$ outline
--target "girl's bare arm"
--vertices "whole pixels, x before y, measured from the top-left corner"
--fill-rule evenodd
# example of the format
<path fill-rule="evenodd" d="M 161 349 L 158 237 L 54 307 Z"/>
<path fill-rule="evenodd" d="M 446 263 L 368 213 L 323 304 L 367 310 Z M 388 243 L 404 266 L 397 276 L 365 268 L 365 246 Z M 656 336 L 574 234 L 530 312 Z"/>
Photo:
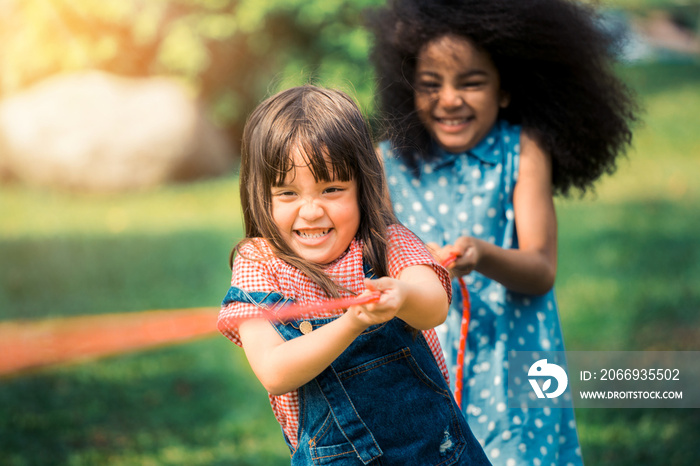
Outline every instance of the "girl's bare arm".
<path fill-rule="evenodd" d="M 382 298 L 378 303 L 367 305 L 367 309 L 378 308 L 383 305 L 397 307 L 398 311 L 396 315 L 414 328 L 423 330 L 432 328 L 444 322 L 448 313 L 449 302 L 447 294 L 440 280 L 432 267 L 425 265 L 418 265 L 405 268 L 401 272 L 398 280 L 386 277 L 375 280 L 365 280 L 368 289 L 382 291 Z"/>
<path fill-rule="evenodd" d="M 249 362 L 254 372 L 268 392 L 274 395 L 280 395 L 296 389 L 315 378 L 327 367 L 369 326 L 385 322 L 397 316 L 415 328 L 422 329 L 430 328 L 443 322 L 447 316 L 448 302 L 447 295 L 438 277 L 431 267 L 422 265 L 404 268 L 400 280 L 386 277 L 375 280 L 367 280 L 368 289 L 382 291 L 379 302 L 360 306 L 352 306 L 339 318 L 305 335 L 285 341 L 266 319 L 253 319 L 242 322 L 239 327 L 239 335 Z"/>
<path fill-rule="evenodd" d="M 366 327 L 365 325 L 355 319 L 349 318 L 347 313 L 339 318 L 305 335 L 286 341 L 277 333 L 270 322 L 264 319 L 253 319 L 242 322 L 239 327 L 239 334 L 247 358 L 255 374 L 270 394 L 280 395 L 296 389 L 315 378 L 339 356 Z"/>

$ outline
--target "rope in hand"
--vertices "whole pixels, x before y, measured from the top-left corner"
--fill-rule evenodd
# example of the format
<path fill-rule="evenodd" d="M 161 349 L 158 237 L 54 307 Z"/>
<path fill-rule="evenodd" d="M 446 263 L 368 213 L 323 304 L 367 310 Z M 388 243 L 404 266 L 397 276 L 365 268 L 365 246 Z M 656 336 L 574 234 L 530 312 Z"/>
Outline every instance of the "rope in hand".
<path fill-rule="evenodd" d="M 270 310 L 262 308 L 269 320 L 276 319 L 282 322 L 299 318 L 305 315 L 337 309 L 347 309 L 348 307 L 376 302 L 380 299 L 381 292 L 375 291 L 363 296 L 331 299 L 323 301 L 292 304 L 282 307 L 278 312 L 274 313 Z M 464 359 L 470 316 L 470 302 L 469 293 L 462 276 L 457 278 L 462 296 L 462 306 L 463 306 L 457 357 L 457 364 L 454 397 L 461 410 L 463 385 Z M 457 255 L 453 254 L 440 264 L 446 268 L 457 259 Z"/>
<path fill-rule="evenodd" d="M 273 314 L 270 310 L 263 310 L 269 318 L 273 318 L 284 322 L 285 321 L 293 320 L 309 314 L 317 313 L 337 309 L 346 309 L 350 306 L 367 304 L 377 302 L 380 298 L 381 294 L 378 290 L 363 296 L 331 299 L 323 301 L 292 304 L 287 305 L 283 307 L 277 312 Z"/>
<path fill-rule="evenodd" d="M 455 391 L 454 395 L 457 403 L 461 410 L 462 402 L 463 381 L 464 363 L 468 330 L 470 319 L 470 302 L 469 293 L 463 278 L 460 276 L 457 278 L 462 296 L 462 315 L 457 357 L 457 365 L 455 379 Z M 458 256 L 453 254 L 440 264 L 446 268 L 454 262 Z"/>

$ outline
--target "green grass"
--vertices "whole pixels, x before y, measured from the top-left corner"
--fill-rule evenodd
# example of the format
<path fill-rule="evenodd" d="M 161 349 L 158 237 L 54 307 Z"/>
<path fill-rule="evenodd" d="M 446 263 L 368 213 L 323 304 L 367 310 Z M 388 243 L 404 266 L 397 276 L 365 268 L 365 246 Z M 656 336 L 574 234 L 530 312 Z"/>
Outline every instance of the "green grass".
<path fill-rule="evenodd" d="M 271 413 L 265 393 L 250 371 L 241 351 L 232 351 L 231 344 L 222 337 L 169 348 L 118 357 L 72 367 L 56 369 L 32 376 L 12 379 L 4 382 L 0 390 L 0 457 L 3 465 L 202 465 L 231 464 L 253 466 L 264 464 L 288 464 L 288 452 L 280 444 L 279 428 Z"/>
<path fill-rule="evenodd" d="M 696 126 L 700 120 L 700 64 L 631 67 L 621 70 L 626 79 L 637 91 L 644 107 L 643 122 L 636 129 L 633 150 L 619 164 L 615 174 L 602 180 L 595 193 L 580 199 L 558 199 L 557 204 L 559 227 L 559 268 L 556 286 L 567 350 L 620 350 L 700 350 L 700 244 L 698 240 L 700 195 L 697 179 L 700 169 L 700 135 Z M 695 439 L 700 427 L 700 410 L 577 409 L 576 414 L 583 454 L 587 464 L 625 466 L 642 465 L 694 465 L 700 461 L 700 450 Z"/>
<path fill-rule="evenodd" d="M 3 223 L 0 229 L 0 257 L 5 267 L 0 268 L 0 320 L 103 313 L 217 305 L 230 280 L 227 262 L 230 249 L 241 236 L 241 216 L 235 179 L 228 178 L 210 182 L 170 187 L 159 191 L 115 196 L 91 196 L 30 191 L 16 187 L 3 188 L 0 201 Z"/>
<path fill-rule="evenodd" d="M 696 232 L 700 231 L 700 216 L 691 214 L 697 209 L 691 205 L 664 201 L 614 204 L 573 203 L 563 205 L 559 210 L 560 235 L 559 270 L 557 290 L 568 350 L 699 350 L 700 330 L 691 339 L 676 333 L 681 330 L 698 328 L 700 304 L 700 245 Z"/>
<path fill-rule="evenodd" d="M 0 379 L 0 465 L 234 465 L 287 464 L 289 456 L 262 386 L 256 381 L 241 351 L 220 335 L 187 344 L 57 368 L 26 376 Z M 155 191 L 118 195 L 84 195 L 31 190 L 11 185 L 0 190 L 0 264 L 0 320 L 22 319 L 219 305 L 228 287 L 231 275 L 227 265 L 229 250 L 242 235 L 236 179 L 230 178 L 170 187 Z"/>
<path fill-rule="evenodd" d="M 617 173 L 602 180 L 594 196 L 557 200 L 559 227 L 559 265 L 557 293 L 568 350 L 700 350 L 700 245 L 698 241 L 700 192 L 696 178 L 700 171 L 700 65 L 670 65 L 627 68 L 620 71 L 639 93 L 645 108 L 644 123 L 636 129 L 634 150 L 620 162 Z M 241 351 L 220 335 L 187 344 L 121 356 L 0 380 L 0 465 L 213 465 L 288 465 L 288 453 L 262 388 L 253 376 Z M 152 191 L 117 195 L 85 195 L 34 190 L 15 186 L 0 187 L 0 320 L 218 305 L 229 284 L 228 253 L 242 233 L 236 179 L 230 177 Z M 700 427 L 698 410 L 578 410 L 577 417 L 584 458 L 590 465 L 693 465 L 700 457 L 695 437 Z"/>

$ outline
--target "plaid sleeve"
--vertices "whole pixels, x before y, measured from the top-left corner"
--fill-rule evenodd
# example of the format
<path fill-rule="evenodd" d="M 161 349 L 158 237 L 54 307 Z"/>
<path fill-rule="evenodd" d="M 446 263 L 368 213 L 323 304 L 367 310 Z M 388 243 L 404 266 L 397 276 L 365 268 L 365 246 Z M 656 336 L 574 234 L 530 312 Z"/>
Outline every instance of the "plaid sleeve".
<path fill-rule="evenodd" d="M 393 277 L 397 277 L 404 268 L 417 265 L 427 265 L 432 267 L 440 280 L 448 296 L 448 299 L 451 303 L 452 295 L 452 287 L 449 273 L 446 269 L 436 262 L 421 240 L 416 235 L 406 228 L 401 225 L 392 225 L 388 227 L 389 244 L 388 248 L 389 264 L 389 274 Z"/>
<path fill-rule="evenodd" d="M 233 263 L 231 285 L 227 298 L 231 295 L 231 290 L 237 290 L 249 296 L 268 296 L 279 292 L 269 259 L 257 248 L 255 243 L 249 243 L 241 248 L 241 253 L 237 255 Z M 225 299 L 219 314 L 217 326 L 220 332 L 238 346 L 242 346 L 238 332 L 238 325 L 241 320 L 248 318 L 265 317 L 265 315 L 261 310 L 260 305 L 238 300 Z"/>
<path fill-rule="evenodd" d="M 449 387 L 450 381 L 449 374 L 443 352 L 435 329 L 423 330 L 422 333 L 428 344 L 430 349 L 447 384 Z"/>

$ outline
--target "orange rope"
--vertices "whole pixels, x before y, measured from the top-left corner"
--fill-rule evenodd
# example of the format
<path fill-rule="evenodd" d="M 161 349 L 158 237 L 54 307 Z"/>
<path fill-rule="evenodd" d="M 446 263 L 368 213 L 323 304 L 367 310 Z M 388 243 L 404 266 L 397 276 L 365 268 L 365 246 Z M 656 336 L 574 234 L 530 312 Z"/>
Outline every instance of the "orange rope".
<path fill-rule="evenodd" d="M 462 306 L 463 304 L 462 316 L 460 328 L 460 334 L 457 358 L 457 363 L 455 387 L 455 397 L 458 405 L 461 410 L 462 404 L 463 376 L 465 353 L 470 316 L 470 302 L 469 293 L 463 278 L 459 276 L 458 280 L 461 292 L 462 292 Z"/>
<path fill-rule="evenodd" d="M 333 299 L 322 301 L 286 305 L 279 311 L 275 313 L 267 311 L 268 317 L 283 321 L 292 320 L 310 314 L 337 309 L 344 309 L 356 305 L 367 304 L 379 301 L 381 293 L 378 291 L 374 291 L 365 296 Z"/>
<path fill-rule="evenodd" d="M 457 357 L 457 365 L 455 377 L 455 390 L 454 395 L 457 403 L 461 410 L 462 402 L 463 382 L 464 362 L 469 323 L 470 321 L 470 299 L 468 290 L 462 277 L 457 277 L 462 297 L 462 317 L 460 327 L 460 333 Z M 443 267 L 447 267 L 457 259 L 457 255 L 453 254 L 442 263 Z"/>

